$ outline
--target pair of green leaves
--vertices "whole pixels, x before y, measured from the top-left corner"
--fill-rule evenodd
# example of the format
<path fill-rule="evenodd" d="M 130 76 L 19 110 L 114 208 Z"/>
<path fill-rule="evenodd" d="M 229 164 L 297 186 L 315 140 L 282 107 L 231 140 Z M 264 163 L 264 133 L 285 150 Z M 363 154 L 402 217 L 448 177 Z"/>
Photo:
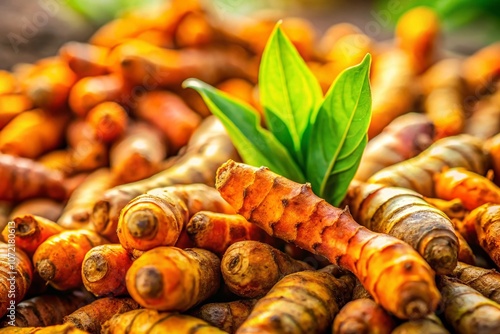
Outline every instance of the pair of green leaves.
<path fill-rule="evenodd" d="M 267 130 L 261 126 L 259 114 L 249 106 L 196 79 L 188 79 L 183 86 L 197 90 L 201 95 L 214 115 L 222 121 L 244 162 L 256 166 L 266 166 L 276 173 L 300 183 L 310 182 L 315 193 L 335 206 L 340 204 L 357 169 L 367 141 L 367 132 L 371 117 L 371 95 L 369 83 L 369 73 L 371 56 L 367 55 L 361 63 L 345 70 L 340 74 L 324 97 L 318 82 L 278 24 L 268 42 L 263 55 L 259 75 L 259 89 Z"/>

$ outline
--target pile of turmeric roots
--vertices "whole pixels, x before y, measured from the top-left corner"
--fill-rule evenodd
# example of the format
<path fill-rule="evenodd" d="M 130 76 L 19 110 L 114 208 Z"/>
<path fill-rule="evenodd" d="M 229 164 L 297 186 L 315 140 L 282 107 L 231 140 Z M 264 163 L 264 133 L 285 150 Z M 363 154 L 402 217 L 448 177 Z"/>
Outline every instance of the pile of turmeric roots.
<path fill-rule="evenodd" d="M 319 37 L 308 20 L 285 17 L 281 26 L 326 91 L 340 71 L 359 62 L 369 51 L 373 56 L 372 72 L 373 116 L 369 131 L 370 140 L 341 209 L 332 206 L 314 194 L 308 184 L 297 184 L 267 169 L 243 164 L 225 130 L 194 91 L 181 88 L 184 80 L 195 76 L 261 110 L 257 84 L 259 60 L 277 18 L 271 15 L 237 19 L 217 15 L 194 0 L 175 0 L 156 12 L 132 12 L 100 28 L 88 43 L 63 44 L 57 56 L 31 64 L 19 64 L 9 72 L 0 72 L 0 249 L 0 333 L 437 333 L 498 333 L 500 325 L 500 245 L 500 90 L 496 81 L 500 73 L 500 44 L 493 44 L 466 58 L 441 49 L 439 20 L 431 10 L 419 7 L 405 14 L 397 24 L 394 41 L 376 42 L 351 24 L 336 24 Z"/>

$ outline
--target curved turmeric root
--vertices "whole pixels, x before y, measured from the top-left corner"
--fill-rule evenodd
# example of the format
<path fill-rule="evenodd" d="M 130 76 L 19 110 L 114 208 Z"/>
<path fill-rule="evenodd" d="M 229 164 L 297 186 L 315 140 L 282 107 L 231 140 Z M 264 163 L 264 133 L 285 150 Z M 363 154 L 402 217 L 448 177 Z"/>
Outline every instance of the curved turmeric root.
<path fill-rule="evenodd" d="M 247 299 L 243 300 L 239 300 L 225 303 L 212 303 L 206 304 L 197 309 L 193 310 L 189 314 L 201 319 L 218 328 L 228 333 L 234 333 L 248 317 L 254 306 L 258 300 L 256 299 Z"/>
<path fill-rule="evenodd" d="M 50 197 L 56 199 L 64 199 L 66 196 L 66 190 L 63 183 L 63 175 L 59 172 L 50 170 L 39 163 L 29 159 L 4 154 L 0 154 L 0 200 L 15 201 L 38 197 Z"/>
<path fill-rule="evenodd" d="M 434 125 L 424 114 L 409 113 L 399 117 L 394 120 L 376 137 L 369 141 L 362 156 L 360 164 L 355 176 L 355 180 L 365 181 L 371 176 L 382 169 L 413 157 L 420 153 L 432 143 L 434 135 Z"/>
<path fill-rule="evenodd" d="M 267 295 L 259 300 L 246 320 L 236 332 L 237 334 L 250 333 L 322 333 L 332 322 L 335 316 L 348 301 L 355 283 L 352 275 L 345 275 L 337 278 L 327 273 L 315 271 L 304 271 L 288 275 L 278 282 Z"/>
<path fill-rule="evenodd" d="M 175 247 L 158 247 L 141 255 L 132 265 L 128 271 L 126 277 L 127 288 L 132 298 L 144 307 L 164 311 L 185 311 L 205 300 L 216 293 L 220 285 L 220 260 L 211 252 L 201 249 L 195 248 L 183 250 Z"/>
<path fill-rule="evenodd" d="M 267 244 L 256 241 L 239 241 L 229 247 L 222 258 L 221 265 L 222 276 L 226 285 L 230 291 L 239 296 L 247 298 L 256 298 L 264 296 L 274 285 L 285 276 L 292 273 L 305 270 L 312 270 L 311 266 L 304 262 L 295 260 L 278 250 Z"/>
<path fill-rule="evenodd" d="M 77 328 L 93 334 L 99 334 L 101 331 L 101 327 L 106 321 L 110 320 L 113 316 L 134 310 L 140 308 L 140 305 L 130 298 L 118 298 L 108 297 L 99 299 L 74 311 L 74 312 L 64 317 L 64 323 L 68 323 L 72 324 Z"/>
<path fill-rule="evenodd" d="M 199 334 L 224 334 L 225 332 L 217 328 L 210 325 L 206 322 L 200 319 L 191 316 L 175 313 L 161 313 L 155 310 L 147 309 L 141 309 L 128 312 L 115 316 L 105 323 L 102 328 L 102 334 L 142 333 L 157 334 L 165 333 L 174 334 L 184 334 L 188 333 Z"/>
<path fill-rule="evenodd" d="M 350 209 L 354 218 L 358 223 L 375 232 L 384 233 L 397 238 L 411 245 L 430 265 L 438 274 L 450 274 L 456 266 L 459 249 L 458 240 L 451 222 L 444 213 L 427 203 L 418 193 L 404 188 L 386 187 L 382 185 L 353 182 L 350 187 L 344 202 Z"/>
<path fill-rule="evenodd" d="M 348 211 L 333 207 L 314 194 L 308 184 L 301 185 L 273 173 L 266 168 L 256 168 L 229 160 L 218 169 L 215 185 L 223 197 L 244 217 L 262 228 L 269 234 L 294 243 L 301 248 L 325 256 L 334 264 L 338 264 L 354 273 L 378 303 L 400 318 L 419 318 L 434 311 L 439 301 L 439 293 L 435 287 L 433 271 L 421 256 L 407 244 L 391 236 L 372 232 L 356 223 L 352 218 Z"/>
<path fill-rule="evenodd" d="M 24 327 L 20 328 L 14 327 L 8 327 L 2 330 L 2 334 L 88 334 L 88 332 L 81 330 L 77 328 L 72 324 L 66 323 L 67 324 L 56 325 L 45 327 Z"/>
<path fill-rule="evenodd" d="M 47 294 L 22 301 L 22 302 L 16 305 L 16 315 L 12 326 L 21 327 L 43 327 L 55 325 L 62 323 L 65 316 L 73 312 L 79 308 L 85 305 L 90 301 L 87 295 L 75 290 L 72 294 L 62 295 Z M 7 317 L 3 323 L 0 323 L 0 326 L 7 327 L 9 318 Z"/>
<path fill-rule="evenodd" d="M 47 198 L 35 198 L 33 199 L 25 200 L 13 208 L 9 215 L 10 219 L 20 216 L 28 214 L 38 216 L 53 221 L 57 221 L 61 214 L 62 213 L 64 204 L 59 201 L 54 200 Z"/>
<path fill-rule="evenodd" d="M 475 290 L 461 283 L 456 280 L 441 276 L 438 281 L 443 298 L 444 316 L 448 324 L 452 326 L 458 334 L 470 334 L 477 333 L 492 334 L 497 333 L 500 326 L 500 305 L 485 297 Z"/>
<path fill-rule="evenodd" d="M 3 240 L 8 240 L 9 233 L 15 235 L 15 246 L 25 251 L 28 256 L 32 257 L 38 246 L 48 238 L 64 231 L 64 229 L 56 223 L 45 218 L 32 215 L 24 215 L 13 218 L 13 219 L 2 232 Z"/>
<path fill-rule="evenodd" d="M 132 249 L 149 250 L 159 246 L 174 246 L 192 215 L 201 210 L 206 210 L 225 213 L 234 213 L 233 208 L 225 202 L 214 188 L 201 184 L 191 184 L 152 189 L 145 194 L 137 197 L 128 203 L 121 212 L 117 232 L 121 245 L 130 252 Z"/>
<path fill-rule="evenodd" d="M 118 296 L 127 294 L 125 279 L 126 274 L 133 261 L 132 257 L 120 244 L 107 244 L 96 246 L 86 253 L 82 265 L 82 277 L 83 283 L 86 289 L 97 297 L 108 296 Z"/>
<path fill-rule="evenodd" d="M 259 227 L 249 222 L 240 215 L 219 213 L 207 211 L 200 211 L 192 216 L 189 222 L 186 226 L 186 230 L 189 237 L 194 243 L 195 247 L 206 249 L 221 257 L 228 248 L 233 244 L 239 241 L 248 240 L 260 241 L 268 244 L 272 246 L 277 246 L 277 240 L 272 238 Z"/>
<path fill-rule="evenodd" d="M 100 195 L 113 186 L 115 183 L 108 168 L 103 168 L 95 171 L 85 178 L 85 179 L 74 191 L 68 200 L 61 216 L 56 223 L 67 229 L 78 229 L 85 228 L 89 229 L 93 226 L 90 223 L 90 217 L 95 203 Z M 114 241 L 110 237 L 110 241 Z"/>
<path fill-rule="evenodd" d="M 368 183 L 377 183 L 389 186 L 408 188 L 417 192 L 426 197 L 437 197 L 434 188 L 434 175 L 442 171 L 444 167 L 463 167 L 470 171 L 483 175 L 486 171 L 488 160 L 487 156 L 483 152 L 481 140 L 468 135 L 460 135 L 441 139 L 436 142 L 418 156 L 388 167 L 381 170 L 368 179 Z"/>
<path fill-rule="evenodd" d="M 82 283 L 81 267 L 85 254 L 92 248 L 101 244 L 107 243 L 107 240 L 98 235 L 94 232 L 83 229 L 78 230 L 71 230 L 62 232 L 49 238 L 40 245 L 33 256 L 33 262 L 37 271 L 43 279 L 55 288 L 59 290 L 67 290 L 80 287 Z"/>
<path fill-rule="evenodd" d="M 120 104 L 110 101 L 99 103 L 88 112 L 86 120 L 95 134 L 95 139 L 105 143 L 110 143 L 114 141 L 124 134 L 128 123 L 128 116 L 126 111 Z"/>
<path fill-rule="evenodd" d="M 136 182 L 115 187 L 106 191 L 95 205 L 91 217 L 95 230 L 99 232 L 108 231 L 113 234 L 117 229 L 120 212 L 132 199 L 152 189 L 179 184 L 204 183 L 208 185 L 213 185 L 215 171 L 226 159 L 238 157 L 236 151 L 222 124 L 213 116 L 204 120 L 191 138 L 184 155 L 177 160 L 175 164 L 163 171 L 158 173 L 147 179 Z"/>
<path fill-rule="evenodd" d="M 447 200 L 460 199 L 467 210 L 472 210 L 486 203 L 500 204 L 500 188 L 487 178 L 483 176 L 467 170 L 463 168 L 452 168 L 435 175 L 435 190 L 437 197 Z"/>
<path fill-rule="evenodd" d="M 107 57 L 109 52 L 109 48 L 84 43 L 74 42 L 66 42 L 59 50 L 59 56 L 78 77 L 97 76 L 107 74 L 108 70 L 107 65 Z"/>
<path fill-rule="evenodd" d="M 389 314 L 379 305 L 370 299 L 364 298 L 349 302 L 341 308 L 334 320 L 332 333 L 345 334 L 359 333 L 390 334 L 395 326 L 395 322 Z"/>
<path fill-rule="evenodd" d="M 33 280 L 33 267 L 29 257 L 20 249 L 16 248 L 14 244 L 8 243 L 10 244 L 0 242 L 0 257 L 2 260 L 0 263 L 0 296 L 2 296 L 0 302 L 0 317 L 7 315 L 8 320 L 15 320 L 16 314 L 16 304 L 23 300 Z"/>
<path fill-rule="evenodd" d="M 488 298 L 500 304 L 500 273 L 493 269 L 487 269 L 459 262 L 453 273 L 453 275 L 465 284 L 476 290 Z"/>

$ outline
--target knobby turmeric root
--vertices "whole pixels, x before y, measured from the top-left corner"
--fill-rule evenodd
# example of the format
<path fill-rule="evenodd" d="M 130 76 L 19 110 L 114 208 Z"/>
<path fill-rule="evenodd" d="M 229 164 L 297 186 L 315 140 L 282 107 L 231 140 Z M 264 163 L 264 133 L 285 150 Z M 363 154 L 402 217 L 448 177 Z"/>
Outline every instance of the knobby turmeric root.
<path fill-rule="evenodd" d="M 127 312 L 140 308 L 140 305 L 130 298 L 118 298 L 108 297 L 99 299 L 87 305 L 83 306 L 72 313 L 64 317 L 64 323 L 70 323 L 80 329 L 93 334 L 99 334 L 101 331 L 101 326 L 115 315 Z"/>
<path fill-rule="evenodd" d="M 444 167 L 463 167 L 468 170 L 476 173 L 484 175 L 486 171 L 488 163 L 488 158 L 484 153 L 482 147 L 482 142 L 478 139 L 468 135 L 459 135 L 440 139 L 420 154 L 415 157 L 388 167 L 381 170 L 369 178 L 368 182 L 383 184 L 389 186 L 408 188 L 414 190 L 424 196 L 429 197 L 437 197 L 434 188 L 434 175 L 442 171 Z"/>
<path fill-rule="evenodd" d="M 377 302 L 387 310 L 401 318 L 420 318 L 434 311 L 440 298 L 434 282 L 434 272 L 421 256 L 407 244 L 391 236 L 375 233 L 357 224 L 347 210 L 338 209 L 330 205 L 313 193 L 309 185 L 302 185 L 275 174 L 266 168 L 257 168 L 229 161 L 219 168 L 216 179 L 216 186 L 223 198 L 248 220 L 264 229 L 268 234 L 281 238 L 288 242 L 292 241 L 298 246 L 309 251 L 323 255 L 334 264 L 338 264 L 354 273 Z"/>
<path fill-rule="evenodd" d="M 459 243 L 453 225 L 445 214 L 427 203 L 418 193 L 407 189 L 394 187 L 386 187 L 382 185 L 353 182 L 350 187 L 344 203 L 349 206 L 354 219 L 360 224 L 373 231 L 390 235 L 406 242 L 419 252 L 422 256 L 438 274 L 450 274 L 456 266 L 459 249 Z"/>
<path fill-rule="evenodd" d="M 459 334 L 467 334 L 480 333 L 489 334 L 497 333 L 500 326 L 500 305 L 485 297 L 475 290 L 463 284 L 456 280 L 441 276 L 438 281 L 443 298 L 443 309 L 446 320 L 454 329 Z"/>
<path fill-rule="evenodd" d="M 117 229 L 120 212 L 132 199 L 152 189 L 179 184 L 204 183 L 208 185 L 213 185 L 215 171 L 226 159 L 238 157 L 236 151 L 222 124 L 214 117 L 209 117 L 203 121 L 199 128 L 194 132 L 187 147 L 186 152 L 176 163 L 169 168 L 147 179 L 132 183 L 114 187 L 105 192 L 95 205 L 91 217 L 95 230 L 100 233 L 114 233 Z"/>
<path fill-rule="evenodd" d="M 201 210 L 206 210 L 225 213 L 234 213 L 234 209 L 225 201 L 215 189 L 203 184 L 189 184 L 154 189 L 135 198 L 126 205 L 121 212 L 116 233 L 122 246 L 130 252 L 132 249 L 149 250 L 159 246 L 174 246 L 192 215 Z"/>
<path fill-rule="evenodd" d="M 430 315 L 422 319 L 407 321 L 395 328 L 392 332 L 392 334 L 419 334 L 423 333 L 438 334 L 449 334 L 448 330 L 446 330 L 442 323 L 436 315 Z"/>
<path fill-rule="evenodd" d="M 56 223 L 44 218 L 31 215 L 23 215 L 14 218 L 7 226 L 2 233 L 4 240 L 8 240 L 10 234 L 14 234 L 15 238 L 15 246 L 25 251 L 28 256 L 32 257 L 38 246 L 48 238 L 64 231 L 64 229 Z"/>
<path fill-rule="evenodd" d="M 488 254 L 495 264 L 500 267 L 500 204 L 484 204 L 484 205 L 473 211 L 468 219 L 474 219 L 478 243 Z"/>
<path fill-rule="evenodd" d="M 24 215 L 32 215 L 42 217 L 51 221 L 57 221 L 62 213 L 64 204 L 59 201 L 54 200 L 47 198 L 36 198 L 23 201 L 13 208 L 9 215 L 10 219 L 14 219 L 16 217 Z"/>
<path fill-rule="evenodd" d="M 259 300 L 246 320 L 236 332 L 240 334 L 245 333 L 321 333 L 331 324 L 335 316 L 343 306 L 349 301 L 355 281 L 351 275 L 345 275 L 337 278 L 327 273 L 315 271 L 303 271 L 288 275 L 278 282 L 267 295 Z"/>
<path fill-rule="evenodd" d="M 104 245 L 96 246 L 86 253 L 82 265 L 82 277 L 83 283 L 86 289 L 97 297 L 108 296 L 118 296 L 127 294 L 125 279 L 126 274 L 133 261 L 132 255 L 127 252 L 120 244 L 106 244 Z"/>
<path fill-rule="evenodd" d="M 16 306 L 16 314 L 14 324 L 17 327 L 43 327 L 55 325 L 62 323 L 64 317 L 92 301 L 87 294 L 76 291 L 72 293 L 61 295 L 47 294 L 29 299 L 23 301 Z M 7 323 L 8 317 L 0 326 L 6 327 L 10 324 Z"/>
<path fill-rule="evenodd" d="M 135 261 L 127 272 L 126 279 L 127 289 L 132 298 L 144 307 L 164 311 L 185 311 L 215 294 L 220 287 L 220 260 L 211 252 L 196 248 L 183 250 L 175 247 L 159 247 L 146 252 Z"/>
<path fill-rule="evenodd" d="M 295 260 L 278 250 L 267 244 L 256 241 L 241 241 L 235 243 L 229 247 L 222 258 L 221 265 L 222 276 L 226 285 L 230 291 L 239 296 L 247 298 L 256 298 L 264 296 L 277 282 L 287 275 L 296 272 L 306 270 L 312 270 L 313 268 L 304 262 Z"/>
<path fill-rule="evenodd" d="M 157 334 L 167 333 L 172 334 L 183 334 L 187 333 L 196 334 L 222 334 L 227 333 L 202 320 L 191 316 L 174 313 L 169 313 L 165 312 L 161 313 L 155 310 L 147 309 L 140 309 L 131 311 L 121 314 L 115 316 L 105 323 L 102 328 L 102 334 L 142 333 Z"/>
<path fill-rule="evenodd" d="M 81 267 L 85 254 L 92 248 L 98 245 L 108 243 L 108 241 L 94 232 L 83 229 L 78 230 L 68 230 L 48 238 L 37 249 L 33 257 L 33 262 L 37 271 L 43 279 L 55 288 L 59 290 L 67 290 L 80 287 L 82 283 Z"/>
<path fill-rule="evenodd" d="M 189 314 L 201 319 L 218 328 L 228 333 L 234 333 L 248 317 L 254 306 L 258 300 L 256 299 L 247 299 L 243 300 L 239 300 L 225 303 L 209 303 L 204 305 L 197 309 L 190 311 Z"/>
<path fill-rule="evenodd" d="M 500 273 L 493 269 L 487 269 L 466 264 L 459 262 L 453 273 L 453 275 L 465 284 L 473 288 L 488 298 L 500 304 Z"/>

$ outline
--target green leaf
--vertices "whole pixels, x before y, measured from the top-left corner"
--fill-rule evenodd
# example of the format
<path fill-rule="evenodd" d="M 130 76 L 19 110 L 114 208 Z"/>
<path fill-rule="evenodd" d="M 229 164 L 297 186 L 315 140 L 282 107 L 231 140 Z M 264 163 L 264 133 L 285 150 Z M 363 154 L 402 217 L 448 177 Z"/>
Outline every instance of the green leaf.
<path fill-rule="evenodd" d="M 337 206 L 343 198 L 359 164 L 365 146 L 367 141 L 366 136 L 371 117 L 371 95 L 369 83 L 369 72 L 371 60 L 369 53 L 361 63 L 345 70 L 341 73 L 332 85 L 319 109 L 317 116 L 312 126 L 311 139 L 308 150 L 306 175 L 314 190 L 318 195 L 324 198 L 330 203 Z"/>
<path fill-rule="evenodd" d="M 267 130 L 260 125 L 260 118 L 257 112 L 253 110 L 248 106 L 232 98 L 211 86 L 196 79 L 187 79 L 182 86 L 195 89 L 201 95 L 213 114 L 221 120 L 240 155 L 245 163 L 256 166 L 265 166 L 269 168 L 274 172 L 289 178 L 297 182 L 305 182 L 305 177 L 284 146 Z"/>
<path fill-rule="evenodd" d="M 305 157 L 301 145 L 303 134 L 308 126 L 310 117 L 317 109 L 323 97 L 320 85 L 296 49 L 280 28 L 279 22 L 275 28 L 267 44 L 263 54 L 259 74 L 259 91 L 267 126 L 279 141 L 291 152 L 298 163 L 305 166 Z"/>

